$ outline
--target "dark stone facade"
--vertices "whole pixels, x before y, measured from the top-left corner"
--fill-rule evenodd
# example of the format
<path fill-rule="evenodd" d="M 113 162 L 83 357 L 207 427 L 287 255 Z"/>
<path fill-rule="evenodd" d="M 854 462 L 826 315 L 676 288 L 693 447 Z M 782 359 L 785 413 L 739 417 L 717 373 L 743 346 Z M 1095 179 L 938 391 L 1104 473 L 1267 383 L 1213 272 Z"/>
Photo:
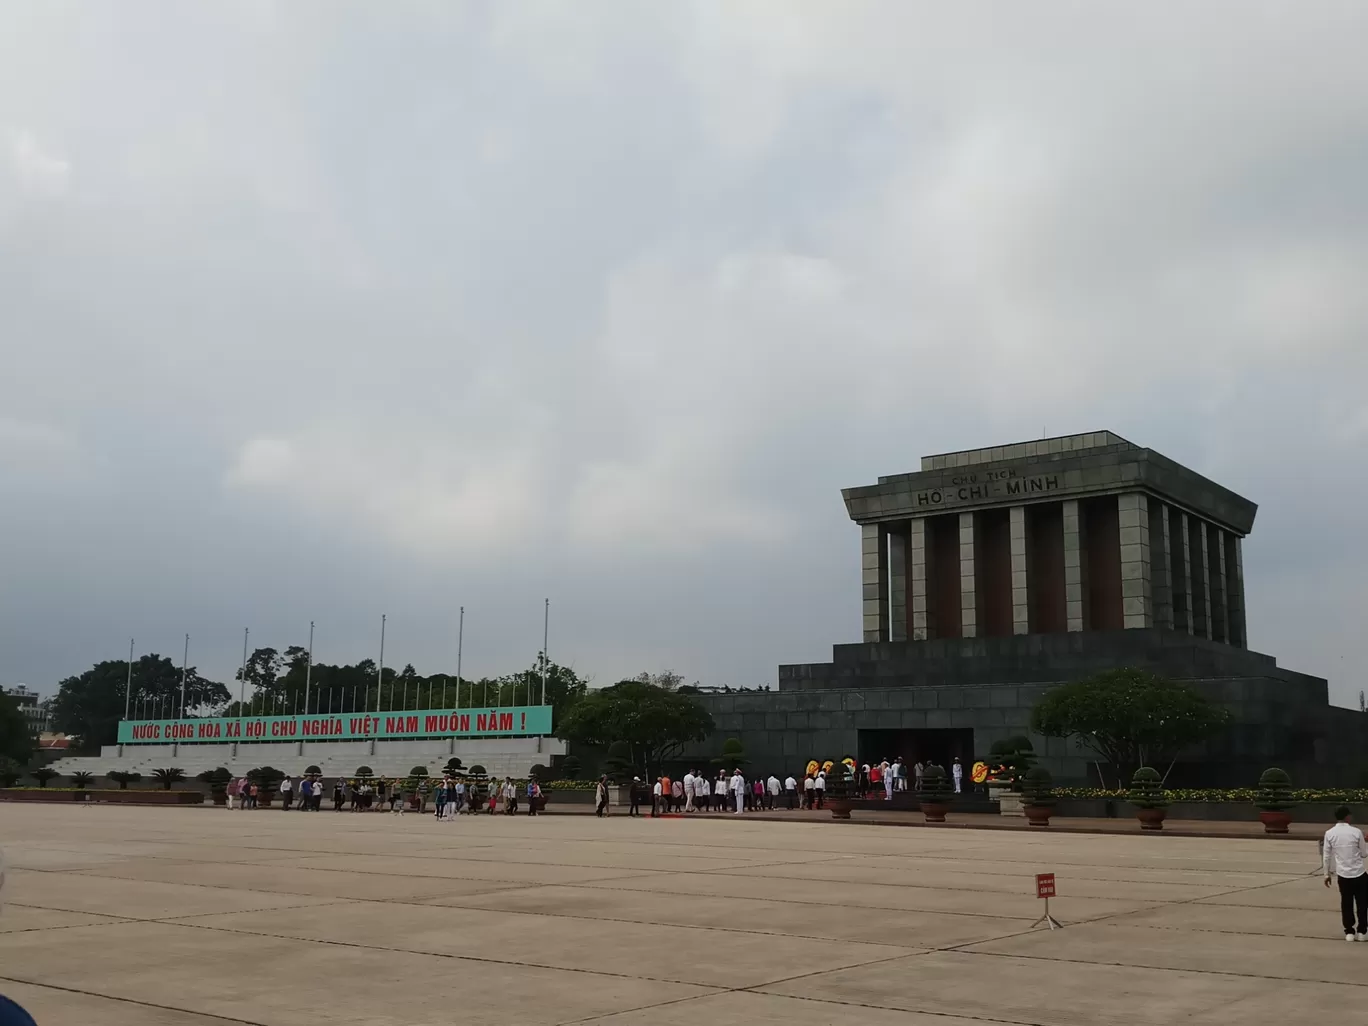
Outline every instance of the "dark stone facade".
<path fill-rule="evenodd" d="M 985 756 L 994 740 L 1028 732 L 1031 707 L 1050 686 L 1121 665 L 1142 668 L 1191 684 L 1232 713 L 1232 722 L 1222 735 L 1178 762 L 1169 781 L 1178 786 L 1251 786 L 1265 767 L 1280 765 L 1302 786 L 1356 785 L 1368 762 L 1368 716 L 1328 705 L 1326 680 L 1281 668 L 1272 657 L 1164 629 L 1131 630 L 917 642 L 836 645 L 831 663 L 780 666 L 778 691 L 702 696 L 717 725 L 715 736 L 689 754 L 699 757 L 715 755 L 726 737 L 740 737 L 755 771 L 799 772 L 810 758 L 873 757 L 870 750 L 918 758 L 917 745 L 941 732 L 966 739 L 963 761 Z M 1091 756 L 1069 740 L 1032 737 L 1033 743 L 1059 784 L 1097 785 L 1099 778 Z"/>

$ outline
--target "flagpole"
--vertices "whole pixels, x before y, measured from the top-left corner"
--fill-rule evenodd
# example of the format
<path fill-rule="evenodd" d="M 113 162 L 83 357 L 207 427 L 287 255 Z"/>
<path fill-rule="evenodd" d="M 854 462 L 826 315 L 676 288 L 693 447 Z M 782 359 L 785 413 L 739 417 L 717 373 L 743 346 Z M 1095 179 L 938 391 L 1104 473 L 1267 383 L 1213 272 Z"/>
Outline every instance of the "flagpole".
<path fill-rule="evenodd" d="M 131 696 L 133 667 L 134 645 L 134 639 L 130 638 L 128 669 L 126 686 L 125 707 L 125 720 L 129 719 Z"/>
<path fill-rule="evenodd" d="M 462 679 L 462 659 L 463 635 L 464 607 L 460 606 L 460 613 L 458 631 L 458 653 L 457 678 L 457 695 L 456 708 L 460 709 L 460 691 Z"/>
<path fill-rule="evenodd" d="M 310 621 L 310 630 L 306 669 L 306 684 L 304 696 L 304 707 L 303 711 L 306 716 L 309 712 L 308 705 L 309 694 L 311 682 L 312 654 L 314 642 L 314 621 Z"/>
<path fill-rule="evenodd" d="M 186 691 L 188 664 L 188 644 L 191 636 L 187 633 L 185 636 L 182 673 L 181 690 L 181 699 L 180 718 L 185 718 L 186 710 Z"/>
<path fill-rule="evenodd" d="M 246 670 L 249 632 L 249 628 L 244 628 L 244 636 L 243 657 L 240 680 L 239 717 L 240 724 L 239 731 L 239 735 L 241 732 L 241 722 L 243 718 L 243 712 L 245 696 Z"/>
<path fill-rule="evenodd" d="M 380 651 L 377 684 L 377 703 L 376 712 L 379 712 L 380 694 L 383 684 L 384 654 L 385 630 L 385 626 L 387 618 L 387 614 L 382 614 L 382 625 L 380 641 Z"/>
<path fill-rule="evenodd" d="M 546 705 L 547 658 L 547 645 L 549 633 L 549 597 L 545 599 L 544 614 L 544 636 L 543 640 L 541 676 L 542 689 L 541 704 Z"/>

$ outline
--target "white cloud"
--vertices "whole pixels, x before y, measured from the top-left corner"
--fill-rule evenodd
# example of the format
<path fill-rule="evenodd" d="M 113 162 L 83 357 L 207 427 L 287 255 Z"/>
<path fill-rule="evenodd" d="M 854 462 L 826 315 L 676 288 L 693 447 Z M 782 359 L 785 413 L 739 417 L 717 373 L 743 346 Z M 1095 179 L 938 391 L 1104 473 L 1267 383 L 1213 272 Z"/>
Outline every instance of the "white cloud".
<path fill-rule="evenodd" d="M 58 196 L 66 192 L 71 170 L 70 162 L 43 147 L 33 133 L 27 130 L 20 130 L 11 134 L 9 150 L 10 166 L 15 179 L 22 190 L 32 194 L 48 197 Z"/>

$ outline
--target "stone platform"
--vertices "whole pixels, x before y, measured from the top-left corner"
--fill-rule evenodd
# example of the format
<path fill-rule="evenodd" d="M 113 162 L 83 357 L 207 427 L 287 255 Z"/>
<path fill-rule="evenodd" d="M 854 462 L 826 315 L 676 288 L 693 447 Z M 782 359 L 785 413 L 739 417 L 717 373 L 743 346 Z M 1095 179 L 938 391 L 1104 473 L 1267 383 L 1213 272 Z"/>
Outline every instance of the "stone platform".
<path fill-rule="evenodd" d="M 382 1026 L 592 1024 L 600 1026 L 866 1023 L 870 1026 L 969 1026 L 991 1021 L 1063 1026 L 1122 1022 L 1146 1026 L 1343 1021 L 1368 1000 L 1368 945 L 1346 945 L 1339 934 L 1337 900 L 1314 876 L 1315 842 L 857 827 L 793 818 L 478 817 L 447 823 L 412 815 L 100 807 L 5 807 L 3 843 L 11 868 L 0 925 L 0 990 L 28 1006 L 43 1026 L 242 1026 Z M 1057 873 L 1059 932 L 1031 929 L 1041 910 L 1032 885 L 1037 871 Z"/>

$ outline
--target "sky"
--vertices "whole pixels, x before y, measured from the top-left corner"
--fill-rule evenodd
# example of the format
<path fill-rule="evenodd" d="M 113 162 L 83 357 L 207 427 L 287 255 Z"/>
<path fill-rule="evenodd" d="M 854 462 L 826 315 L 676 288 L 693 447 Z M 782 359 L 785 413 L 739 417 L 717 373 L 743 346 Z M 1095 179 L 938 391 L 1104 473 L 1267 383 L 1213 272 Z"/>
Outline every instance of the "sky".
<path fill-rule="evenodd" d="M 549 655 L 602 683 L 668 667 L 710 686 L 774 683 L 777 664 L 829 659 L 831 644 L 860 640 L 859 539 L 838 490 L 916 468 L 922 454 L 1105 428 L 1195 468 L 1261 505 L 1245 554 L 1251 647 L 1330 680 L 1333 701 L 1358 705 L 1368 552 L 1368 61 L 1368 6 L 1356 1 L 1194 4 L 906 2 L 409 2 L 13 3 L 0 1 L 0 675 L 42 690 L 128 648 L 181 656 L 214 678 L 231 680 L 249 626 L 252 646 L 306 644 L 311 619 L 320 662 L 375 658 L 386 614 L 386 664 L 452 673 L 463 605 L 465 675 L 512 673 L 535 660 L 550 597 Z"/>

